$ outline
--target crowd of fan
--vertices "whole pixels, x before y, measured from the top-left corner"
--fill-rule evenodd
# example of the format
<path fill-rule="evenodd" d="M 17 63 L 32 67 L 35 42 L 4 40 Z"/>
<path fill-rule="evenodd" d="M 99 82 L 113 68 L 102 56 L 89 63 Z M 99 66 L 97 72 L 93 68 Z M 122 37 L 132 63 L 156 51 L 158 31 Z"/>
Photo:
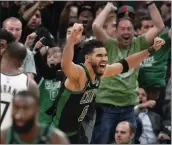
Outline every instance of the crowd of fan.
<path fill-rule="evenodd" d="M 74 59 L 73 60 L 75 64 L 84 63 L 84 56 L 81 45 L 85 42 L 95 38 L 102 41 L 108 51 L 109 65 L 132 54 L 145 49 L 152 45 L 154 38 L 158 36 L 165 40 L 165 45 L 158 51 L 152 54 L 141 63 L 140 68 L 132 69 L 126 73 L 121 74 L 114 77 L 108 78 L 103 80 L 97 93 L 96 100 L 97 104 L 95 108 L 91 108 L 83 123 L 88 139 L 90 143 L 115 143 L 139 143 L 144 144 L 167 143 L 171 144 L 171 69 L 171 1 L 156 2 L 157 8 L 152 2 L 149 6 L 147 2 L 129 2 L 113 1 L 112 3 L 102 2 L 85 2 L 81 1 L 77 2 L 73 1 L 65 2 L 57 1 L 37 2 L 21 1 L 10 2 L 0 1 L 0 8 L 1 14 L 0 19 L 1 32 L 8 31 L 12 33 L 15 40 L 24 44 L 27 48 L 27 55 L 21 69 L 28 74 L 29 78 L 34 79 L 39 85 L 40 90 L 40 108 L 39 121 L 42 123 L 51 124 L 51 119 L 45 116 L 45 112 L 48 108 L 41 105 L 46 103 L 46 97 L 49 96 L 53 102 L 48 107 L 52 105 L 56 97 L 60 87 L 59 78 L 62 79 L 61 68 L 60 63 L 63 50 L 66 40 L 70 34 L 73 23 L 82 23 L 84 28 L 82 40 L 75 45 Z M 3 46 L 8 44 L 1 44 L 1 52 L 3 52 Z M 5 36 L 1 33 L 0 39 Z M 137 125 L 137 130 L 132 128 Z M 121 23 L 120 19 L 125 20 Z M 125 49 L 120 46 L 125 46 Z"/>

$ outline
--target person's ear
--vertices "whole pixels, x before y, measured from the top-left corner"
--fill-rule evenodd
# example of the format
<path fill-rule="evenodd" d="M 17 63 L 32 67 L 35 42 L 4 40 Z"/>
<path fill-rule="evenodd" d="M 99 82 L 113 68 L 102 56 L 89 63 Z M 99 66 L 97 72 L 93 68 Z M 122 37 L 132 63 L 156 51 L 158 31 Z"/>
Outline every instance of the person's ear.
<path fill-rule="evenodd" d="M 85 60 L 88 64 L 89 62 L 90 64 L 91 60 L 89 55 L 85 55 Z"/>

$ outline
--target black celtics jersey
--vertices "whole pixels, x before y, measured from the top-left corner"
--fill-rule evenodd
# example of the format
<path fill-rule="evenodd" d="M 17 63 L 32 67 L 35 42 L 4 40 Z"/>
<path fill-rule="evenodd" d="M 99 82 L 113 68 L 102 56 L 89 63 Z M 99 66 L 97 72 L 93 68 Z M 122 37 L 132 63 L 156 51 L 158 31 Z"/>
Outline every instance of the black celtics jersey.
<path fill-rule="evenodd" d="M 78 92 L 74 92 L 69 90 L 65 87 L 62 94 L 59 98 L 57 105 L 57 108 L 55 116 L 53 119 L 52 125 L 58 128 L 63 131 L 69 135 L 70 133 L 77 132 L 80 126 L 81 121 L 82 122 L 86 115 L 90 105 L 94 99 L 95 98 L 95 94 L 99 86 L 100 82 L 100 77 L 96 77 L 94 81 L 91 80 L 89 73 L 87 69 L 84 64 L 81 64 L 81 65 L 85 70 L 87 77 L 87 81 L 84 89 L 83 90 L 83 91 Z"/>

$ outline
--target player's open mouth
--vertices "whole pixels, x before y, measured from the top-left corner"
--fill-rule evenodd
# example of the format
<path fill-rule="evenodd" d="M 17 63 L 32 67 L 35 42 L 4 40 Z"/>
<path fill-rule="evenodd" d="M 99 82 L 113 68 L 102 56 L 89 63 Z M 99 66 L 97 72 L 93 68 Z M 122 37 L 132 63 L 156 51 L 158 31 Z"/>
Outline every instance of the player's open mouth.
<path fill-rule="evenodd" d="M 16 121 L 17 126 L 22 127 L 26 124 L 25 123 L 24 121 Z"/>
<path fill-rule="evenodd" d="M 105 68 L 106 66 L 106 64 L 101 64 L 99 65 L 101 68 Z"/>

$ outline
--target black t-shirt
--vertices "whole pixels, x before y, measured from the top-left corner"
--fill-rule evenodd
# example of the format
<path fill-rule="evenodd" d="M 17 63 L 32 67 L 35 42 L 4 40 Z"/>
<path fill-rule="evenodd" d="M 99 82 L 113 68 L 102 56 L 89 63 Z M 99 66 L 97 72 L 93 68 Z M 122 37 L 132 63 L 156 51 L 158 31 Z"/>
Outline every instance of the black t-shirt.
<path fill-rule="evenodd" d="M 64 73 L 60 71 L 59 73 L 59 70 L 61 70 L 61 65 L 60 63 L 56 65 L 52 65 L 51 67 L 48 66 L 47 61 L 47 55 L 43 56 L 39 53 L 41 52 L 37 52 L 34 56 L 35 63 L 37 71 L 37 77 L 36 75 L 35 80 L 38 84 L 42 77 L 45 79 L 53 79 L 59 77 L 64 77 Z"/>

